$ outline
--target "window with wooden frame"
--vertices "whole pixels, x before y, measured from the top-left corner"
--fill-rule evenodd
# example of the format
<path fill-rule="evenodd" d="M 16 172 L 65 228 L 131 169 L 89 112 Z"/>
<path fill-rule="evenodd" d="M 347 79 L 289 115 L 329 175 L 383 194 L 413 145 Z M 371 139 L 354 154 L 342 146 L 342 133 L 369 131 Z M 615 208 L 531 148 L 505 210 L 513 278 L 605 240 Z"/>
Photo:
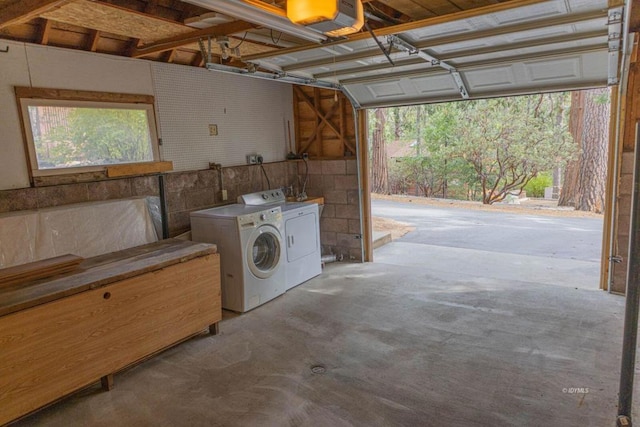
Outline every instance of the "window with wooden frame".
<path fill-rule="evenodd" d="M 156 162 L 160 161 L 153 96 L 84 91 L 16 87 L 15 89 L 31 173 L 33 177 L 100 171 L 114 165 Z"/>

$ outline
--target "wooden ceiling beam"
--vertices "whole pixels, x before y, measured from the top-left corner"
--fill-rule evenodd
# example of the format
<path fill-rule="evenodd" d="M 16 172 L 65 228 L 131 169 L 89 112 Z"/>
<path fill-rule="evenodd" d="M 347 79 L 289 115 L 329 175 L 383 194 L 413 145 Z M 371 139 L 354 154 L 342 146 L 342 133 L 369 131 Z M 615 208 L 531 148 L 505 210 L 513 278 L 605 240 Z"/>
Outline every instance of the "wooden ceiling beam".
<path fill-rule="evenodd" d="M 202 54 L 202 53 L 198 51 L 196 54 L 194 59 L 191 65 L 197 67 L 203 67 L 205 64 L 205 59 Z"/>
<path fill-rule="evenodd" d="M 1 9 L 0 10 L 0 30 L 8 26 L 25 22 L 34 19 L 43 13 L 59 7 L 70 1 L 71 0 L 19 0 Z"/>
<path fill-rule="evenodd" d="M 165 53 L 164 62 L 171 63 L 174 61 L 176 54 L 177 50 L 175 49 L 173 49 Z"/>
<path fill-rule="evenodd" d="M 372 0 L 368 2 L 369 4 L 366 9 L 370 9 L 370 12 L 379 17 L 394 24 L 400 24 L 409 22 L 413 19 L 411 17 L 384 3 L 377 1 Z"/>
<path fill-rule="evenodd" d="M 171 50 L 197 41 L 202 38 L 221 36 L 249 30 L 256 27 L 253 24 L 242 21 L 235 21 L 230 23 L 218 25 L 213 27 L 193 31 L 185 34 L 172 37 L 165 39 L 143 46 L 133 48 L 131 52 L 130 56 L 136 58 L 160 52 Z"/>
<path fill-rule="evenodd" d="M 100 31 L 96 30 L 91 30 L 89 36 L 88 50 L 92 52 L 96 52 L 98 44 L 100 37 Z"/>
<path fill-rule="evenodd" d="M 43 45 L 47 45 L 48 43 L 52 25 L 52 21 L 50 20 L 45 19 L 42 25 L 40 33 L 38 42 Z"/>

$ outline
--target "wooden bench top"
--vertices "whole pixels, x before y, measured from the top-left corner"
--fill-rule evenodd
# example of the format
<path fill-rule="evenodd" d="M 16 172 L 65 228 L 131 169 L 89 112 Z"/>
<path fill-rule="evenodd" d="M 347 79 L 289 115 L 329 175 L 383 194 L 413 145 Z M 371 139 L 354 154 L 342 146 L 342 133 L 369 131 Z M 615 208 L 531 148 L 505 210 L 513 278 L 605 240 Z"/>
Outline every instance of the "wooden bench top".
<path fill-rule="evenodd" d="M 0 316 L 5 315 L 82 292 L 102 287 L 115 282 L 180 263 L 211 254 L 216 253 L 216 245 L 175 239 L 167 239 L 161 241 L 86 259 L 82 262 L 75 271 L 50 278 L 4 287 L 0 291 Z"/>

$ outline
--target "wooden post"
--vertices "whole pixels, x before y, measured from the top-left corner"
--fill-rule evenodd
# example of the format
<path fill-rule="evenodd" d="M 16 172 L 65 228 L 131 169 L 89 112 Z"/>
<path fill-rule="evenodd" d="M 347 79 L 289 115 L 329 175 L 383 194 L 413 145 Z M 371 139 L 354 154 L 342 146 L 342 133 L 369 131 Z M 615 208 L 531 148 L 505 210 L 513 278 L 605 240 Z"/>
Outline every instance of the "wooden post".
<path fill-rule="evenodd" d="M 371 208 L 371 200 L 369 180 L 370 173 L 369 169 L 367 119 L 367 110 L 357 110 L 356 124 L 358 132 L 357 144 L 359 169 L 358 167 L 361 189 L 361 215 L 363 235 L 362 236 L 362 242 L 364 254 L 363 261 L 368 262 L 373 262 L 373 246 L 372 231 Z"/>
<path fill-rule="evenodd" d="M 611 87 L 611 112 L 609 134 L 609 142 L 607 164 L 607 179 L 605 187 L 605 203 L 603 225 L 604 223 L 601 254 L 600 285 L 600 289 L 605 290 L 609 289 L 609 281 L 611 265 L 611 257 L 615 255 L 612 251 L 613 246 L 612 241 L 618 222 L 612 223 L 612 219 L 614 214 L 614 204 L 617 199 L 618 187 L 616 184 L 620 179 L 619 169 L 615 165 L 619 165 L 621 160 L 621 154 L 616 143 L 616 129 L 618 120 L 617 107 L 619 100 L 618 85 Z"/>

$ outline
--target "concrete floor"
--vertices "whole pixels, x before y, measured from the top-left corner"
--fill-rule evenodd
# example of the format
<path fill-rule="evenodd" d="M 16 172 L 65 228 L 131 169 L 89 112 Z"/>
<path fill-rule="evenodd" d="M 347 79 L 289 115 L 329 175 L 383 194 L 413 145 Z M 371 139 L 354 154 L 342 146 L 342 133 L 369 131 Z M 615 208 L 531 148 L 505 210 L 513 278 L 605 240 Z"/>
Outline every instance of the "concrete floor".
<path fill-rule="evenodd" d="M 101 392 L 97 385 L 21 421 L 18 426 L 403 426 L 609 426 L 615 421 L 624 298 L 604 292 L 460 272 L 433 270 L 423 265 L 401 265 L 388 256 L 386 261 L 369 264 L 330 264 L 322 275 L 241 317 L 227 313 L 219 336 L 202 335 L 176 347 L 147 362 L 117 375 L 112 392 Z M 311 372 L 316 364 L 326 368 L 324 373 Z"/>

